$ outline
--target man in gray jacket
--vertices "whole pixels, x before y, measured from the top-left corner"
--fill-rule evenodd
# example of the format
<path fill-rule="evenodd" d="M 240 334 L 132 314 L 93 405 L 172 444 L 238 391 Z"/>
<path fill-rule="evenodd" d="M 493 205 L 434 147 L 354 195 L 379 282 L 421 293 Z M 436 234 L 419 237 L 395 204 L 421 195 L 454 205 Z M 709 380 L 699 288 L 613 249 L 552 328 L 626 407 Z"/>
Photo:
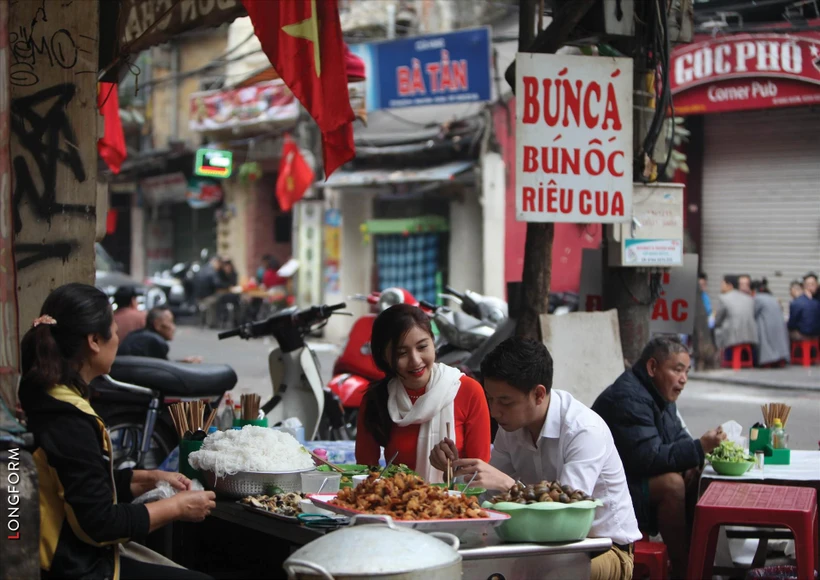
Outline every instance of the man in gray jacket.
<path fill-rule="evenodd" d="M 738 290 L 738 276 L 726 275 L 721 286 L 721 292 L 716 309 L 715 330 L 716 345 L 722 349 L 741 344 L 758 344 L 758 338 L 756 322 L 754 301 L 752 297 Z"/>

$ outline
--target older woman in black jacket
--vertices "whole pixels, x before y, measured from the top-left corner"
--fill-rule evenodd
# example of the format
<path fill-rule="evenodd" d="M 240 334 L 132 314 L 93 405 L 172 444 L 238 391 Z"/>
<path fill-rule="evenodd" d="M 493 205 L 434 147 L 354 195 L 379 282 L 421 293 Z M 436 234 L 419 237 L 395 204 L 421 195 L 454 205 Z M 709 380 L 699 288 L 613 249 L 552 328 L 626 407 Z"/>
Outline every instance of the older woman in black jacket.
<path fill-rule="evenodd" d="M 726 437 L 720 428 L 708 432 L 699 439 L 693 439 L 682 425 L 677 413 L 676 401 L 685 387 L 690 366 L 689 350 L 675 337 L 660 337 L 651 340 L 644 349 L 639 361 L 622 375 L 598 397 L 592 408 L 602 417 L 609 427 L 624 465 L 631 496 L 641 530 L 651 535 L 660 531 L 667 546 L 674 575 L 685 579 L 691 521 L 687 522 L 687 495 L 690 502 L 695 499 L 694 490 L 705 455 L 713 450 Z"/>

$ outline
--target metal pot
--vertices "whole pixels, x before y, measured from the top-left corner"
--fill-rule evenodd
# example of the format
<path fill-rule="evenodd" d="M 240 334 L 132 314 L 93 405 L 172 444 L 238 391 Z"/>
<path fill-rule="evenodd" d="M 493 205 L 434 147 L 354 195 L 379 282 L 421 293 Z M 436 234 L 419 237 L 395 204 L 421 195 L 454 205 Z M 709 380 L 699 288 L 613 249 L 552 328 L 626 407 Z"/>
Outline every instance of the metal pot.
<path fill-rule="evenodd" d="M 394 580 L 462 580 L 462 557 L 457 551 L 460 545 L 458 538 L 448 533 L 424 533 L 394 525 L 392 518 L 385 516 L 354 516 L 349 527 L 335 531 L 313 541 L 296 551 L 285 561 L 283 566 L 290 580 L 320 579 L 325 580 L 371 580 L 375 578 Z"/>

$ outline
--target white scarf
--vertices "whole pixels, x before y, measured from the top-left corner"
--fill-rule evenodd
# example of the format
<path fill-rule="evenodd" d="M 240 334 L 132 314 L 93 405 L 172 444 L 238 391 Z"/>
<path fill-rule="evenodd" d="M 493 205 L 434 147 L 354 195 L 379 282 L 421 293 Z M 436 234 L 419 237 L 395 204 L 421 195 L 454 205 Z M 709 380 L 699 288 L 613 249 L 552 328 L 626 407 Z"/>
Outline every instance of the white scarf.
<path fill-rule="evenodd" d="M 400 427 L 419 423 L 420 429 L 417 443 L 416 472 L 429 483 L 444 482 L 443 472 L 432 467 L 429 460 L 430 451 L 446 436 L 446 423 L 452 425 L 451 438 L 455 443 L 454 399 L 459 389 L 462 372 L 446 365 L 435 363 L 432 369 L 430 380 L 427 385 L 425 393 L 413 404 L 406 390 L 399 379 L 395 378 L 388 383 L 388 411 L 393 422 Z"/>

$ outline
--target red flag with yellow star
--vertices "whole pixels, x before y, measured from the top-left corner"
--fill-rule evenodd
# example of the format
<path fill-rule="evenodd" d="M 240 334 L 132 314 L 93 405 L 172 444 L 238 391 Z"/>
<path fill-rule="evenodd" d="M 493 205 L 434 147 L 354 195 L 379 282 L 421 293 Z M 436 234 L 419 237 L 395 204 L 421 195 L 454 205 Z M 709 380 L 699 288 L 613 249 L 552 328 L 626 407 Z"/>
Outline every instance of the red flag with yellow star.
<path fill-rule="evenodd" d="M 297 145 L 289 135 L 285 135 L 276 186 L 276 194 L 280 209 L 284 212 L 290 211 L 293 205 L 303 197 L 306 191 L 314 181 L 314 173 L 310 166 L 301 154 Z"/>
<path fill-rule="evenodd" d="M 315 120 L 322 133 L 324 167 L 326 176 L 355 156 L 352 123 L 355 117 L 349 102 L 344 45 L 336 0 L 242 0 L 263 50 L 278 74 Z"/>

